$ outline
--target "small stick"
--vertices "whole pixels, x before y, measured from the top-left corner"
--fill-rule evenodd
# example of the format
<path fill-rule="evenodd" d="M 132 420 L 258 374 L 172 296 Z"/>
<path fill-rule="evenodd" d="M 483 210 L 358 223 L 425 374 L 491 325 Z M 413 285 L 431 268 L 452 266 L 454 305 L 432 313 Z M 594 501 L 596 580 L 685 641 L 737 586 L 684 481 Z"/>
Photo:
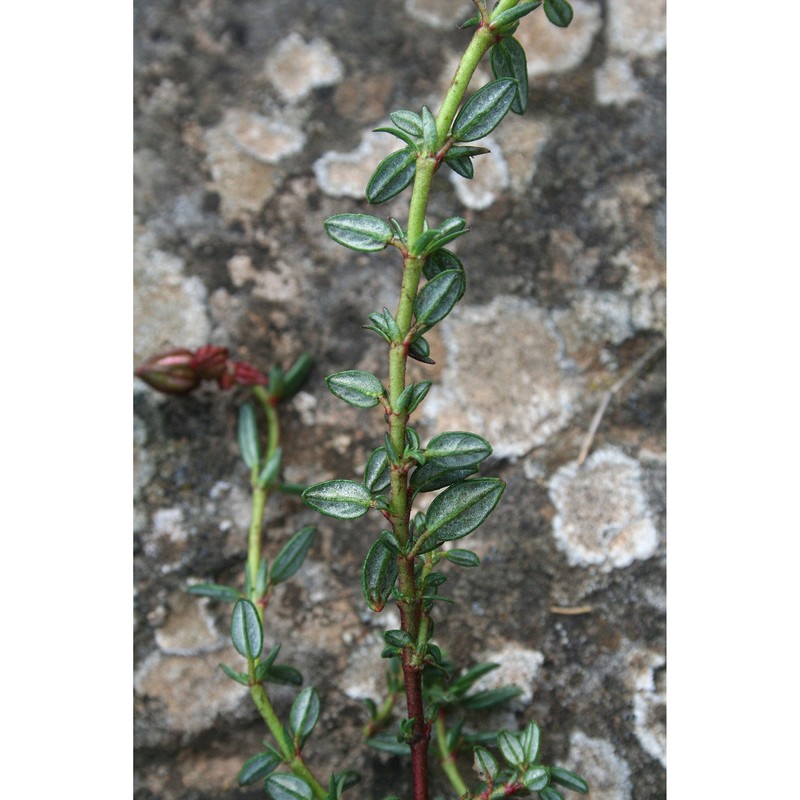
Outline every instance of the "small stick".
<path fill-rule="evenodd" d="M 602 419 L 613 396 L 617 393 L 642 370 L 652 357 L 664 349 L 666 343 L 662 340 L 655 343 L 641 356 L 635 361 L 628 371 L 623 374 L 610 388 L 604 392 L 586 435 L 578 459 L 578 466 L 582 465 L 586 459 Z"/>
<path fill-rule="evenodd" d="M 567 615 L 569 616 L 590 613 L 593 611 L 593 606 L 589 605 L 582 605 L 584 606 L 568 607 L 550 606 L 550 612 L 554 614 Z"/>

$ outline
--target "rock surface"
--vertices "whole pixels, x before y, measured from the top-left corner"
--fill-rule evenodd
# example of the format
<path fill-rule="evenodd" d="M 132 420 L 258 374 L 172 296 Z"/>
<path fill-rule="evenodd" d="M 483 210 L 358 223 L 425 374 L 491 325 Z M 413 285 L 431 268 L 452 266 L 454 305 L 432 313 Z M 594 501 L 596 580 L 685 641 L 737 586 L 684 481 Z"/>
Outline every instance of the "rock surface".
<path fill-rule="evenodd" d="M 591 800 L 654 800 L 665 796 L 665 358 L 659 345 L 665 333 L 665 8 L 664 0 L 574 0 L 575 22 L 566 32 L 548 25 L 540 8 L 520 26 L 531 82 L 528 114 L 507 120 L 495 131 L 472 184 L 456 176 L 435 183 L 430 218 L 464 216 L 473 231 L 453 245 L 468 271 L 468 292 L 453 314 L 429 334 L 435 366 L 414 365 L 411 377 L 435 382 L 416 419 L 423 440 L 448 428 L 475 431 L 493 442 L 494 455 L 484 469 L 508 483 L 501 506 L 465 544 L 482 557 L 479 570 L 451 570 L 446 592 L 457 601 L 437 613 L 436 640 L 464 667 L 489 658 L 503 665 L 492 677 L 517 682 L 524 692 L 498 716 L 499 724 L 520 727 L 534 717 L 544 729 L 545 758 L 582 772 L 592 784 Z M 338 476 L 357 479 L 382 436 L 381 414 L 347 407 L 327 392 L 322 377 L 342 369 L 367 369 L 385 378 L 383 342 L 362 327 L 369 312 L 395 306 L 399 271 L 392 253 L 361 257 L 326 238 L 321 222 L 335 212 L 362 211 L 405 219 L 407 193 L 375 211 L 361 199 L 370 171 L 393 146 L 390 137 L 372 132 L 397 108 L 435 107 L 470 34 L 456 26 L 474 12 L 469 0 L 336 1 L 141 0 L 135 4 L 135 360 L 168 346 L 222 345 L 265 370 L 309 350 L 316 362 L 302 392 L 282 408 L 285 479 L 303 484 Z M 238 663 L 227 637 L 229 607 L 185 595 L 187 585 L 201 581 L 241 584 L 249 514 L 248 479 L 234 440 L 237 396 L 206 390 L 186 398 L 163 398 L 137 382 L 135 389 L 135 797 L 139 800 L 222 800 L 264 796 L 260 787 L 236 788 L 236 770 L 266 735 L 244 688 L 224 677 L 216 665 Z M 358 587 L 360 563 L 377 530 L 371 516 L 350 525 L 319 517 L 289 495 L 269 503 L 267 547 L 272 554 L 303 524 L 317 524 L 318 538 L 298 578 L 279 587 L 270 603 L 269 642 L 282 642 L 281 660 L 296 665 L 320 691 L 324 713 L 309 746 L 320 773 L 352 767 L 364 775 L 358 797 L 410 796 L 400 759 L 360 747 L 363 703 L 380 686 L 382 631 L 398 625 L 396 609 L 367 613 Z M 587 459 L 577 463 L 595 412 L 613 387 Z M 280 686 L 274 692 L 277 713 L 286 715 L 296 692 Z M 434 795 L 455 797 L 438 777 Z"/>

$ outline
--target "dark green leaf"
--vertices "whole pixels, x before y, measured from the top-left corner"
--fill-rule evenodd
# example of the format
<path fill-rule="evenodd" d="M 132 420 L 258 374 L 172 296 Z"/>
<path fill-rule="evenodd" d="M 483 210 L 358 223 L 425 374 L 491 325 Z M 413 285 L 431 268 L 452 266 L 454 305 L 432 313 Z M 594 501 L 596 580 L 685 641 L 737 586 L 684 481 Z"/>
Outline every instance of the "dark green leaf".
<path fill-rule="evenodd" d="M 463 271 L 463 264 L 453 253 L 445 249 L 439 249 L 429 254 L 426 259 L 423 269 L 423 273 L 428 280 L 445 271 L 459 269 Z"/>
<path fill-rule="evenodd" d="M 263 489 L 271 485 L 277 477 L 281 466 L 282 450 L 279 446 L 267 460 L 258 477 L 258 486 Z"/>
<path fill-rule="evenodd" d="M 297 572 L 305 559 L 308 551 L 314 539 L 316 531 L 314 525 L 307 525 L 294 534 L 279 552 L 272 565 L 270 572 L 270 580 L 274 583 L 279 583 L 285 581 Z"/>
<path fill-rule="evenodd" d="M 393 532 L 386 530 L 382 530 L 380 536 L 380 540 L 386 547 L 389 550 L 395 555 L 403 554 L 403 549 L 399 541 Z"/>
<path fill-rule="evenodd" d="M 438 148 L 438 137 L 436 125 L 436 121 L 432 114 L 427 107 L 423 106 L 422 113 L 423 142 L 428 155 L 434 155 Z"/>
<path fill-rule="evenodd" d="M 414 112 L 407 110 L 399 110 L 390 113 L 390 117 L 397 127 L 403 130 L 413 136 L 419 138 L 423 137 L 423 125 L 422 118 Z"/>
<path fill-rule="evenodd" d="M 518 114 L 522 114 L 526 111 L 528 96 L 528 79 L 526 55 L 522 46 L 515 38 L 509 37 L 499 41 L 491 50 L 491 64 L 494 76 L 498 78 L 509 77 L 517 81 L 515 96 L 511 106 L 511 111 Z"/>
<path fill-rule="evenodd" d="M 226 664 L 220 663 L 219 668 L 231 679 L 245 686 L 249 686 L 249 679 L 248 675 L 234 670 Z"/>
<path fill-rule="evenodd" d="M 238 441 L 242 457 L 247 467 L 251 469 L 258 465 L 260 457 L 259 437 L 254 408 L 252 404 L 244 403 L 239 410 L 237 433 Z"/>
<path fill-rule="evenodd" d="M 416 149 L 417 145 L 416 139 L 406 132 L 398 128 L 388 127 L 381 127 L 374 129 L 374 132 L 386 132 L 400 139 L 408 145 Z"/>
<path fill-rule="evenodd" d="M 464 697 L 460 704 L 464 707 L 472 710 L 485 709 L 500 705 L 515 697 L 519 696 L 522 692 L 518 687 L 510 686 L 487 690 L 476 692 L 475 694 Z"/>
<path fill-rule="evenodd" d="M 385 221 L 374 216 L 365 214 L 339 214 L 328 218 L 323 222 L 326 233 L 336 242 L 351 249 L 362 252 L 376 252 L 384 249 L 394 236 L 391 226 Z"/>
<path fill-rule="evenodd" d="M 544 10 L 546 15 L 550 22 L 559 27 L 567 27 L 572 21 L 574 12 L 571 6 L 567 0 L 544 0 Z"/>
<path fill-rule="evenodd" d="M 309 487 L 303 492 L 303 499 L 308 506 L 322 513 L 335 518 L 345 520 L 353 519 L 363 516 L 371 505 L 371 496 L 369 491 L 363 484 L 350 480 L 341 479 L 322 482 Z"/>
<path fill-rule="evenodd" d="M 320 712 L 320 698 L 315 688 L 310 686 L 303 689 L 293 703 L 290 712 L 290 728 L 295 742 L 301 745 L 307 738 L 313 730 L 319 718 Z"/>
<path fill-rule="evenodd" d="M 437 275 L 423 286 L 414 302 L 414 312 L 418 324 L 430 327 L 445 318 L 464 294 L 466 284 L 463 270 L 448 270 Z"/>
<path fill-rule="evenodd" d="M 405 742 L 399 741 L 396 734 L 391 732 L 385 732 L 375 735 L 366 741 L 368 745 L 380 751 L 398 755 L 410 755 L 410 746 Z"/>
<path fill-rule="evenodd" d="M 466 567 L 476 567 L 480 565 L 480 560 L 476 553 L 465 549 L 455 549 L 442 553 L 446 559 L 459 566 Z"/>
<path fill-rule="evenodd" d="M 493 30 L 500 30 L 507 27 L 529 13 L 537 8 L 542 4 L 542 0 L 532 0 L 532 2 L 523 2 L 516 6 L 501 13 L 491 20 Z"/>
<path fill-rule="evenodd" d="M 551 786 L 547 786 L 544 788 L 539 790 L 538 792 L 540 800 L 564 800 L 563 796 L 561 793 Z"/>
<path fill-rule="evenodd" d="M 351 770 L 346 770 L 341 772 L 331 774 L 329 782 L 329 792 L 327 800 L 338 800 L 346 789 L 350 788 L 360 782 L 361 779 L 359 773 Z"/>
<path fill-rule="evenodd" d="M 236 602 L 242 596 L 240 591 L 232 587 L 223 585 L 202 583 L 193 585 L 188 587 L 187 592 L 195 596 L 206 597 L 226 602 Z"/>
<path fill-rule="evenodd" d="M 389 596 L 397 578 L 398 569 L 395 557 L 381 540 L 377 540 L 372 545 L 363 562 L 361 576 L 363 596 L 371 609 L 376 612 L 381 611 Z"/>
<path fill-rule="evenodd" d="M 432 385 L 432 381 L 421 381 L 421 382 L 414 384 L 409 402 L 407 411 L 410 415 L 415 410 L 424 399 Z"/>
<path fill-rule="evenodd" d="M 482 677 L 490 672 L 499 668 L 499 664 L 486 662 L 479 664 L 471 668 L 457 679 L 450 688 L 450 692 L 458 697 L 463 694 L 468 690 Z"/>
<path fill-rule="evenodd" d="M 445 164 L 460 176 L 470 180 L 474 177 L 474 167 L 470 157 L 450 155 L 449 152 L 445 159 Z"/>
<path fill-rule="evenodd" d="M 424 253 L 430 253 L 442 248 L 446 244 L 455 239 L 469 232 L 469 228 L 466 227 L 466 221 L 459 217 L 455 217 L 446 220 L 434 231 L 435 237 L 428 243 L 424 249 Z"/>
<path fill-rule="evenodd" d="M 525 759 L 524 750 L 518 738 L 513 734 L 505 730 L 499 733 L 497 743 L 503 757 L 510 766 L 517 767 L 522 765 Z"/>
<path fill-rule="evenodd" d="M 388 630 L 383 633 L 383 637 L 387 645 L 394 647 L 401 648 L 414 644 L 411 636 L 406 631 L 400 630 Z"/>
<path fill-rule="evenodd" d="M 230 633 L 233 645 L 239 654 L 250 660 L 257 658 L 261 653 L 263 642 L 262 624 L 255 607 L 249 600 L 239 599 L 234 607 L 232 617 Z"/>
<path fill-rule="evenodd" d="M 276 643 L 266 656 L 261 659 L 256 669 L 256 675 L 260 679 L 258 670 L 263 670 L 265 674 L 271 668 L 279 653 L 281 648 L 281 643 Z"/>
<path fill-rule="evenodd" d="M 283 385 L 279 394 L 280 399 L 287 399 L 295 395 L 306 379 L 310 371 L 313 362 L 311 356 L 307 353 L 302 353 L 285 374 L 283 380 Z"/>
<path fill-rule="evenodd" d="M 261 752 L 251 757 L 244 763 L 237 776 L 237 780 L 240 786 L 244 786 L 252 784 L 267 777 L 281 763 L 281 759 L 275 751 L 269 752 Z"/>
<path fill-rule="evenodd" d="M 299 686 L 304 682 L 301 673 L 295 668 L 285 664 L 274 664 L 261 676 L 259 672 L 259 680 L 265 682 L 281 685 L 286 685 Z"/>
<path fill-rule="evenodd" d="M 575 792 L 582 794 L 587 794 L 589 790 L 587 782 L 577 774 L 561 767 L 550 767 L 550 777 L 551 781 Z"/>
<path fill-rule="evenodd" d="M 453 137 L 458 141 L 474 141 L 482 138 L 489 134 L 497 126 L 508 111 L 516 95 L 516 84 L 514 80 L 509 78 L 502 78 L 491 82 L 480 89 L 464 104 L 453 124 Z"/>
<path fill-rule="evenodd" d="M 429 357 L 430 351 L 429 343 L 421 336 L 419 336 L 410 343 L 408 350 L 408 356 L 420 362 L 428 364 L 435 364 L 435 361 Z"/>
<path fill-rule="evenodd" d="M 409 253 L 412 255 L 417 256 L 425 252 L 429 244 L 434 241 L 437 235 L 436 229 L 428 229 L 418 236 L 409 248 Z"/>
<path fill-rule="evenodd" d="M 459 26 L 462 29 L 466 29 L 476 27 L 480 24 L 481 18 L 479 13 L 467 20 Z"/>
<path fill-rule="evenodd" d="M 349 370 L 330 375 L 324 379 L 329 390 L 336 396 L 351 405 L 360 408 L 370 408 L 376 406 L 384 393 L 384 388 L 378 378 L 371 373 L 359 370 Z"/>
<path fill-rule="evenodd" d="M 435 460 L 444 466 L 452 468 L 478 465 L 492 453 L 492 448 L 488 441 L 475 434 L 464 432 L 446 432 L 433 437 L 424 450 L 426 461 Z"/>
<path fill-rule="evenodd" d="M 474 758 L 473 767 L 479 778 L 488 783 L 492 783 L 498 774 L 499 766 L 497 761 L 489 751 L 477 745 L 474 749 Z"/>
<path fill-rule="evenodd" d="M 385 202 L 402 192 L 413 180 L 416 168 L 416 153 L 409 147 L 391 154 L 382 160 L 369 180 L 366 191 L 366 198 L 369 203 L 376 204 Z"/>
<path fill-rule="evenodd" d="M 269 795 L 275 800 L 312 800 L 313 796 L 313 792 L 310 786 L 300 778 L 290 773 L 282 772 L 269 775 L 265 782 L 265 788 Z"/>
<path fill-rule="evenodd" d="M 498 503 L 506 484 L 498 478 L 479 478 L 455 484 L 446 489 L 433 500 L 427 512 L 428 533 L 437 541 L 441 542 L 462 538 L 477 528 L 488 516 Z"/>
<path fill-rule="evenodd" d="M 380 492 L 387 488 L 390 484 L 389 462 L 387 453 L 385 447 L 379 447 L 373 451 L 367 463 L 364 474 L 364 485 L 370 493 L 375 493 Z"/>
<path fill-rule="evenodd" d="M 411 475 L 410 486 L 415 493 L 435 491 L 441 488 L 457 483 L 474 474 L 478 471 L 478 467 L 474 465 L 457 468 L 451 468 L 436 461 L 432 461 L 416 469 Z"/>

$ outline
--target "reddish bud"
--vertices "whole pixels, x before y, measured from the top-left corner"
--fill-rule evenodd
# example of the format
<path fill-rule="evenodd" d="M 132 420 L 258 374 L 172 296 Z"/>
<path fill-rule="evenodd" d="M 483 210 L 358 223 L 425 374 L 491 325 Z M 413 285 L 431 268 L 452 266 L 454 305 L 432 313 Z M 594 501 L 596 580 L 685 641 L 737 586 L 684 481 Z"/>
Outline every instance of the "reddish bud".
<path fill-rule="evenodd" d="M 259 385 L 266 385 L 268 382 L 268 377 L 246 362 L 233 362 L 233 381 L 238 385 L 244 386 Z"/>
<path fill-rule="evenodd" d="M 195 351 L 192 361 L 192 366 L 196 371 L 201 379 L 214 380 L 218 380 L 225 371 L 227 366 L 228 354 L 227 348 L 210 345 L 206 345 Z"/>
<path fill-rule="evenodd" d="M 187 349 L 180 348 L 167 351 L 151 358 L 135 370 L 135 375 L 153 388 L 163 393 L 180 395 L 189 393 L 200 384 L 201 377 L 193 366 L 194 353 Z"/>

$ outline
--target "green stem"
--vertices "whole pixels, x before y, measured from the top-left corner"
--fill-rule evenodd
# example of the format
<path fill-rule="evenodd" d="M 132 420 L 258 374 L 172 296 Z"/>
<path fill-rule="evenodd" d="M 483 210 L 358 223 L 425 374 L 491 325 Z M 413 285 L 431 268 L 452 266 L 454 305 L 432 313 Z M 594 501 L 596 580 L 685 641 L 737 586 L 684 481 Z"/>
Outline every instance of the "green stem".
<path fill-rule="evenodd" d="M 455 761 L 455 753 L 447 751 L 446 737 L 447 735 L 445 723 L 445 712 L 441 709 L 437 716 L 435 725 L 437 746 L 440 754 L 440 761 L 442 768 L 454 789 L 458 792 L 461 798 L 465 795 L 469 795 L 469 789 L 461 776 Z"/>

